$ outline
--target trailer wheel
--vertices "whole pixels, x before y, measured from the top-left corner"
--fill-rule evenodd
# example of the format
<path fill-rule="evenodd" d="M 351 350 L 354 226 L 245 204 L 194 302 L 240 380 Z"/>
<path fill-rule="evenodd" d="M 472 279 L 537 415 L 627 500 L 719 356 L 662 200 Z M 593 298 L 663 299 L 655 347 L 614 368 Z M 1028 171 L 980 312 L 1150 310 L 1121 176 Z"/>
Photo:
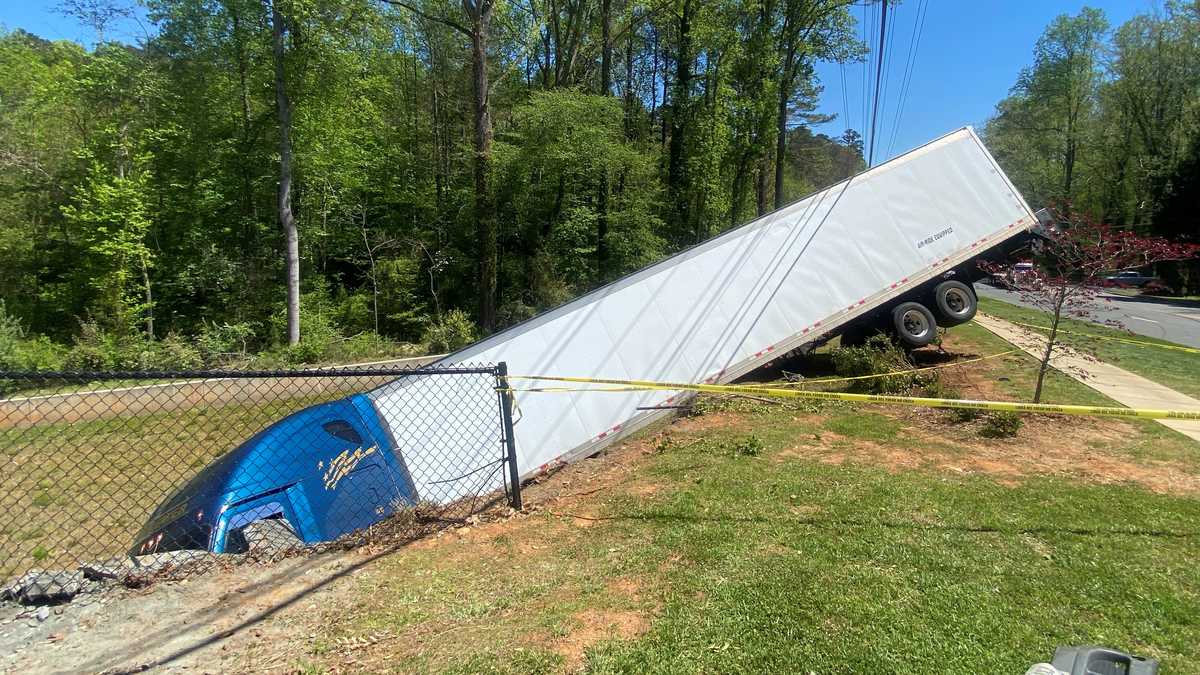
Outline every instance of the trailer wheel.
<path fill-rule="evenodd" d="M 937 326 L 935 317 L 929 309 L 917 302 L 905 302 L 898 305 L 892 310 L 893 328 L 899 340 L 907 346 L 915 348 L 925 346 L 933 342 L 936 337 Z"/>
<path fill-rule="evenodd" d="M 946 327 L 960 325 L 969 321 L 975 316 L 977 309 L 977 299 L 972 289 L 964 283 L 954 280 L 948 280 L 936 285 L 933 295 L 939 318 L 939 324 Z"/>

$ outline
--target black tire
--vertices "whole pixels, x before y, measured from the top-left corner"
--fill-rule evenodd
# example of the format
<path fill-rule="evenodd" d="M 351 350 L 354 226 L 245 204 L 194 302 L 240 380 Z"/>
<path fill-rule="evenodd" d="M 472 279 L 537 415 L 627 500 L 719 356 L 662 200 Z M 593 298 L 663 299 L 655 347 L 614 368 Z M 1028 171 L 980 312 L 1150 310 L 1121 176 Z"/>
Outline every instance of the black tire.
<path fill-rule="evenodd" d="M 902 344 L 911 348 L 923 347 L 933 342 L 937 336 L 937 325 L 936 320 L 932 312 L 922 304 L 915 302 L 903 302 L 892 309 L 892 329 Z"/>
<path fill-rule="evenodd" d="M 969 322 L 975 315 L 977 311 L 977 298 L 971 287 L 961 282 L 953 280 L 947 280 L 936 286 L 933 295 L 939 325 L 946 327 L 956 326 Z"/>

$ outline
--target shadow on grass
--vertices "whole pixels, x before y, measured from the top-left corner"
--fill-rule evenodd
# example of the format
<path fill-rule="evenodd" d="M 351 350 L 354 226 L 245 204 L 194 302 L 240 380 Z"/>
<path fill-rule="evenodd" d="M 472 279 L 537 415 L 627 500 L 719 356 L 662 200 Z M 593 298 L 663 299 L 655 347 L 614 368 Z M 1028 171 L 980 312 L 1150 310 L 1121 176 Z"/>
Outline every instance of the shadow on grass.
<path fill-rule="evenodd" d="M 297 566 L 287 566 L 253 583 L 238 587 L 212 600 L 207 606 L 180 615 L 167 625 L 139 637 L 123 647 L 97 656 L 79 667 L 80 672 L 99 672 L 109 675 L 145 672 L 174 665 L 180 660 L 252 628 L 339 580 L 352 575 L 381 559 L 398 552 L 448 526 L 463 521 L 456 519 L 443 519 L 402 535 L 393 543 L 361 560 L 306 583 L 303 588 L 240 621 L 230 628 L 208 635 L 201 635 L 219 619 L 234 615 L 244 606 L 240 603 L 226 603 L 222 601 L 231 595 L 252 600 L 282 584 L 308 575 L 317 568 L 330 562 L 338 553 L 334 551 L 312 554 Z M 195 634 L 194 642 L 160 657 L 138 662 L 147 648 L 175 639 L 187 633 Z M 498 502 L 492 500 L 480 510 L 486 510 Z"/>
<path fill-rule="evenodd" d="M 978 534 L 1034 535 L 1039 534 L 1054 534 L 1084 536 L 1134 536 L 1171 539 L 1183 539 L 1200 538 L 1200 531 L 1181 531 L 1134 528 L 1077 528 L 1057 526 L 1007 527 L 987 524 L 971 525 L 920 523 L 909 521 L 798 517 L 794 518 L 774 518 L 762 516 L 695 516 L 672 513 L 652 513 L 604 516 L 589 516 L 548 510 L 544 512 L 555 516 L 592 521 L 630 521 L 676 523 L 711 523 L 734 524 L 790 525 L 829 530 L 860 528 L 877 528 L 900 529 L 912 531 L 942 531 Z"/>

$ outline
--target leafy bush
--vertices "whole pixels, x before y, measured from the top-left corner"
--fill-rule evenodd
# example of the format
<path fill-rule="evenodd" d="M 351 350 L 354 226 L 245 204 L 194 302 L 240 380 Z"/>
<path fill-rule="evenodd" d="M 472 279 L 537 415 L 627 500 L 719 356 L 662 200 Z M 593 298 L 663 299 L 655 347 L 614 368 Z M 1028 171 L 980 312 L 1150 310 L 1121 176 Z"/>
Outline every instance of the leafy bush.
<path fill-rule="evenodd" d="M 760 455 L 763 449 L 764 445 L 761 439 L 753 434 L 733 441 L 728 445 L 729 449 L 734 456 L 741 456 L 754 457 Z"/>
<path fill-rule="evenodd" d="M 423 339 L 431 353 L 438 353 L 451 352 L 473 342 L 477 339 L 476 327 L 467 314 L 463 310 L 455 309 L 447 313 L 439 320 L 432 321 L 425 331 Z"/>
<path fill-rule="evenodd" d="M 251 345 L 255 338 L 255 325 L 247 322 L 214 324 L 205 324 L 196 338 L 196 343 L 205 363 L 211 365 L 216 365 L 247 357 Z"/>
<path fill-rule="evenodd" d="M 138 335 L 118 335 L 104 330 L 93 322 L 84 322 L 74 345 L 63 357 L 63 367 L 68 370 L 86 371 L 135 370 L 192 370 L 202 367 L 205 362 L 200 349 L 188 338 L 173 333 L 160 340 L 152 341 Z"/>
<path fill-rule="evenodd" d="M 1007 438 L 1016 436 L 1023 425 L 1023 421 L 1019 414 L 1013 412 L 1002 411 L 988 413 L 979 432 L 982 436 L 993 438 Z"/>
<path fill-rule="evenodd" d="M 324 353 L 326 347 L 343 336 L 335 321 L 336 311 L 323 284 L 311 292 L 302 293 L 300 305 L 300 333 L 301 345 L 285 346 L 283 352 L 293 355 L 293 359 L 305 356 L 302 360 L 293 361 L 299 363 L 319 360 Z M 269 319 L 270 342 L 277 345 L 287 345 L 287 311 L 285 303 L 280 303 Z"/>
<path fill-rule="evenodd" d="M 96 371 L 126 369 L 136 369 L 139 355 L 135 345 L 128 340 L 120 338 L 104 330 L 94 320 L 81 323 L 81 331 L 74 344 L 64 358 L 64 367 L 69 370 L 80 371 Z"/>
<path fill-rule="evenodd" d="M 18 318 L 7 314 L 3 301 L 0 301 L 0 369 L 9 370 L 55 370 L 61 368 L 66 348 L 51 342 L 46 336 L 27 337 L 23 326 Z"/>
<path fill-rule="evenodd" d="M 147 344 L 146 361 L 141 365 L 145 368 L 159 370 L 193 370 L 203 367 L 204 361 L 201 352 L 189 339 L 173 333 L 159 341 Z"/>
<path fill-rule="evenodd" d="M 836 374 L 843 377 L 858 377 L 891 373 L 897 374 L 884 377 L 873 377 L 851 381 L 849 388 L 853 391 L 880 394 L 906 394 L 916 387 L 930 384 L 938 379 L 933 370 L 920 373 L 902 372 L 911 370 L 915 367 L 903 350 L 896 345 L 888 336 L 878 334 L 871 337 L 861 346 L 842 347 L 833 351 L 831 355 Z"/>

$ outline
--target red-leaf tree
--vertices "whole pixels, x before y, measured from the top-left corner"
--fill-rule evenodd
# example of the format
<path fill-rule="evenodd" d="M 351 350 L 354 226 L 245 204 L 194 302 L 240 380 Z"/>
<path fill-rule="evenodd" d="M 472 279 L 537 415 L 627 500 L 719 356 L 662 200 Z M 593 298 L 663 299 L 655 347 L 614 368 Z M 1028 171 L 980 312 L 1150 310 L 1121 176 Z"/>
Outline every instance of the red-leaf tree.
<path fill-rule="evenodd" d="M 1056 346 L 1060 322 L 1064 316 L 1084 320 L 1093 320 L 1097 312 L 1107 300 L 1103 296 L 1105 288 L 1112 285 L 1105 277 L 1120 270 L 1142 267 L 1160 262 L 1184 260 L 1200 256 L 1200 246 L 1173 242 L 1160 237 L 1142 237 L 1130 231 L 1116 229 L 1073 214 L 1069 221 L 1060 221 L 1059 225 L 1040 228 L 1034 246 L 1038 259 L 1034 269 L 1008 277 L 1009 284 L 1018 292 L 1025 303 L 1047 312 L 1051 317 L 1050 333 L 1040 363 L 1033 401 L 1040 402 L 1044 379 Z M 1105 322 L 1120 327 L 1119 323 L 1110 320 Z"/>

